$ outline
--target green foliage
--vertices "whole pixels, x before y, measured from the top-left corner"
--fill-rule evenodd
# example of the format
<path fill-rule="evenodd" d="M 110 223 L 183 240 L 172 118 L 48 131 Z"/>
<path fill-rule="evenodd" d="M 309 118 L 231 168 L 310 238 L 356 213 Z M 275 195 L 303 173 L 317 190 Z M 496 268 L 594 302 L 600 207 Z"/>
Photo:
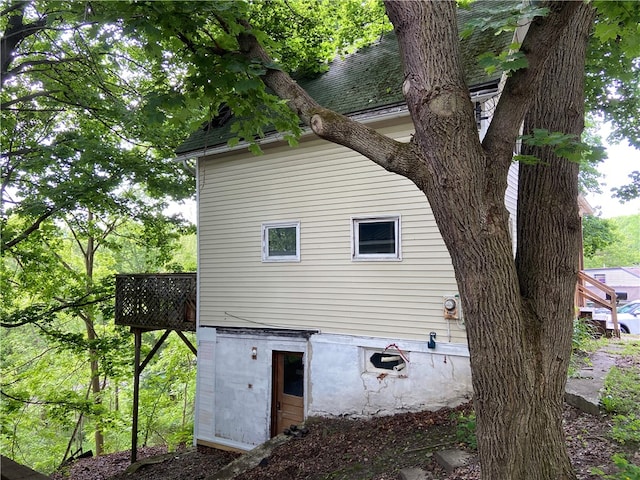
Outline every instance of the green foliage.
<path fill-rule="evenodd" d="M 602 251 L 622 239 L 621 238 L 613 221 L 601 218 L 591 215 L 585 215 L 583 218 L 583 248 L 584 256 L 591 259 L 597 253 Z"/>
<path fill-rule="evenodd" d="M 468 38 L 476 30 L 484 31 L 489 30 L 494 31 L 497 36 L 504 32 L 513 32 L 520 26 L 530 22 L 536 17 L 541 16 L 545 16 L 549 13 L 549 9 L 545 7 L 538 7 L 534 5 L 527 5 L 502 2 L 489 2 L 479 10 L 484 14 L 466 23 L 461 33 L 461 38 Z M 471 2 L 461 4 L 463 8 Z"/>
<path fill-rule="evenodd" d="M 586 144 L 594 147 L 594 151 L 599 152 L 599 155 L 593 155 L 586 158 L 580 163 L 579 182 L 580 190 L 583 194 L 587 192 L 601 193 L 600 183 L 602 175 L 597 169 L 598 164 L 607 159 L 607 152 L 603 144 L 603 140 L 600 135 L 600 130 L 603 126 L 588 113 L 585 120 L 585 128 L 582 134 L 582 142 Z"/>
<path fill-rule="evenodd" d="M 223 104 L 233 112 L 232 129 L 236 136 L 231 145 L 241 141 L 248 141 L 253 151 L 260 152 L 254 140 L 264 137 L 268 125 L 284 133 L 289 142 L 293 142 L 301 132 L 298 118 L 285 102 L 266 91 L 261 76 L 270 69 L 284 70 L 300 77 L 316 75 L 326 70 L 328 63 L 337 54 L 344 54 L 373 41 L 383 32 L 391 30 L 382 2 L 375 0 L 317 2 L 313 0 L 278 0 L 269 2 L 155 2 L 151 4 L 143 2 L 122 3 L 101 2 L 92 6 L 92 20 L 108 24 L 117 30 L 127 48 L 128 55 L 144 66 L 155 83 L 144 99 L 143 110 L 151 125 L 177 125 L 187 132 L 196 131 L 203 121 L 211 122 L 218 114 Z M 265 47 L 273 61 L 265 62 L 250 60 L 243 54 L 239 39 L 249 32 Z"/>
<path fill-rule="evenodd" d="M 598 468 L 592 469 L 592 473 L 596 475 L 600 475 L 602 479 L 609 480 L 636 480 L 640 479 L 640 467 L 630 462 L 622 454 L 614 454 L 612 459 L 619 471 L 614 474 L 606 474 L 602 469 Z"/>
<path fill-rule="evenodd" d="M 184 133 L 168 124 L 154 125 L 145 116 L 149 109 L 140 108 L 146 98 L 157 98 L 159 89 L 167 90 L 166 83 L 149 82 L 152 66 L 143 55 L 117 33 L 115 27 L 90 22 L 85 5 L 71 2 L 17 2 L 0 23 L 3 34 L 3 53 L 8 47 L 8 54 L 2 61 L 2 89 L 0 93 L 0 150 L 2 157 L 2 209 L 0 245 L 3 251 L 10 250 L 40 228 L 46 220 L 67 218 L 80 207 L 104 214 L 118 214 L 140 218 L 152 207 L 160 210 L 166 198 L 185 198 L 193 193 L 194 181 L 178 163 L 167 161 Z M 170 105 L 176 102 L 166 95 L 162 101 Z"/>
<path fill-rule="evenodd" d="M 469 414 L 459 413 L 455 415 L 454 419 L 456 422 L 456 437 L 457 441 L 466 445 L 470 448 L 476 450 L 477 448 L 476 423 L 476 416 L 473 411 Z"/>
<path fill-rule="evenodd" d="M 40 336 L 37 329 L 33 325 L 4 331 L 2 337 L 2 401 L 0 405 L 0 416 L 2 427 L 0 438 L 0 447 L 4 454 L 41 471 L 51 471 L 62 460 L 67 442 L 71 435 L 78 415 L 94 413 L 93 403 L 88 401 L 85 395 L 87 388 L 84 359 L 76 355 L 60 351 Z M 79 373 L 83 378 L 80 382 Z"/>
<path fill-rule="evenodd" d="M 614 366 L 607 376 L 601 402 L 606 411 L 614 414 L 612 418 L 612 424 L 611 437 L 621 444 L 629 444 L 633 449 L 640 445 L 640 367 L 633 365 L 621 367 Z M 602 469 L 596 468 L 592 469 L 592 473 L 599 475 L 604 479 L 613 480 L 633 480 L 640 479 L 640 467 L 627 460 L 624 455 L 618 453 L 613 455 L 612 459 L 618 470 L 615 474 L 606 474 Z M 625 342 L 617 353 L 624 356 L 629 356 L 635 359 L 640 358 L 640 342 Z"/>
<path fill-rule="evenodd" d="M 505 72 L 506 74 L 510 74 L 520 69 L 526 68 L 528 65 L 528 61 L 524 53 L 519 51 L 520 45 L 518 44 L 511 44 L 510 49 L 502 52 L 497 55 L 490 53 L 483 53 L 478 59 L 478 64 L 484 68 L 488 75 L 492 75 L 496 72 Z"/>
<path fill-rule="evenodd" d="M 614 413 L 628 413 L 637 411 L 638 403 L 640 399 L 640 370 L 637 368 L 623 368 L 613 367 L 606 379 L 604 394 L 602 401 L 604 407 L 606 411 Z"/>
<path fill-rule="evenodd" d="M 17 2 L 0 20 L 3 48 L 8 47 L 10 55 L 2 59 L 1 124 L 2 186 L 0 290 L 13 293 L 2 297 L 0 308 L 3 328 L 2 377 L 3 409 L 2 447 L 27 464 L 50 470 L 60 462 L 77 421 L 83 425 L 71 440 L 77 447 L 86 444 L 85 434 L 97 430 L 122 432 L 122 420 L 108 405 L 113 385 L 130 376 L 131 336 L 124 329 L 113 326 L 113 274 L 118 271 L 117 260 L 131 257 L 132 245 L 139 246 L 147 270 L 171 261 L 179 222 L 168 222 L 155 212 L 162 210 L 168 197 L 183 198 L 192 194 L 194 180 L 177 163 L 166 160 L 184 133 L 168 124 L 153 124 L 145 115 L 153 116 L 147 104 L 162 111 L 160 103 L 176 106 L 165 83 L 149 82 L 153 65 L 111 26 L 89 21 L 85 5 L 55 2 Z M 91 393 L 88 387 L 90 378 L 99 378 L 100 391 Z"/>
<path fill-rule="evenodd" d="M 598 250 L 590 257 L 585 257 L 585 268 L 616 267 L 627 267 L 636 265 L 640 265 L 640 214 L 610 218 L 606 221 L 611 224 L 611 229 L 617 237 L 614 242 Z"/>
<path fill-rule="evenodd" d="M 613 196 L 620 199 L 623 202 L 629 201 L 640 197 L 640 171 L 633 171 L 629 176 L 631 180 L 630 184 L 617 188 L 613 188 L 612 191 L 614 192 Z"/>
<path fill-rule="evenodd" d="M 196 364 L 194 355 L 177 336 L 173 336 L 160 349 L 141 377 L 140 404 L 140 439 L 143 445 L 165 444 L 174 448 L 183 443 L 187 443 L 191 441 L 193 423 L 193 411 L 195 400 L 195 380 Z M 185 333 L 192 343 L 195 343 L 194 333 Z M 147 338 L 145 349 L 151 348 L 152 343 Z"/>
<path fill-rule="evenodd" d="M 166 271 L 171 272 L 195 272 L 197 269 L 197 239 L 196 234 L 187 234 L 185 235 L 181 235 L 178 240 L 178 244 L 175 250 L 171 261 L 165 265 Z"/>
<path fill-rule="evenodd" d="M 597 330 L 595 326 L 586 319 L 581 317 L 574 319 L 572 338 L 572 349 L 574 352 L 591 350 L 590 349 L 592 342 L 596 337 Z"/>
<path fill-rule="evenodd" d="M 599 145 L 590 145 L 580 140 L 574 135 L 557 132 L 550 132 L 545 129 L 533 129 L 533 133 L 520 136 L 520 139 L 526 144 L 530 146 L 551 148 L 557 156 L 565 158 L 572 162 L 592 164 L 604 158 L 604 148 Z M 523 161 L 526 163 L 537 163 L 532 155 L 514 155 L 515 161 Z"/>
<path fill-rule="evenodd" d="M 597 329 L 594 324 L 590 322 L 587 318 L 578 317 L 574 319 L 572 335 L 572 347 L 568 373 L 569 378 L 579 371 L 589 360 L 586 353 L 595 351 L 602 346 L 606 339 L 602 338 L 598 338 Z"/>
<path fill-rule="evenodd" d="M 625 415 L 613 415 L 613 424 L 611 433 L 611 437 L 618 442 L 622 444 L 634 443 L 635 444 L 640 444 L 640 416 L 632 414 Z"/>
<path fill-rule="evenodd" d="M 476 10 L 483 14 L 468 21 L 461 30 L 460 35 L 462 39 L 469 39 L 475 31 L 493 31 L 496 36 L 506 32 L 514 32 L 518 27 L 529 23 L 536 17 L 545 16 L 549 13 L 549 9 L 545 7 L 539 7 L 531 5 L 517 4 L 506 2 L 488 2 L 481 6 L 476 6 Z M 490 76 L 496 72 L 503 72 L 509 75 L 518 70 L 527 68 L 528 61 L 524 52 L 520 51 L 521 44 L 513 43 L 505 50 L 497 54 L 486 52 L 480 55 L 477 62 Z M 467 8 L 473 2 L 459 2 L 459 8 Z"/>
<path fill-rule="evenodd" d="M 598 112 L 603 115 L 605 121 L 610 121 L 615 129 L 611 136 L 613 141 L 627 139 L 631 145 L 640 148 L 640 32 L 638 25 L 640 18 L 640 2 L 598 0 L 593 2 L 597 12 L 594 34 L 591 39 L 588 53 L 585 90 L 587 106 L 592 112 Z"/>
<path fill-rule="evenodd" d="M 640 444 L 640 368 L 632 366 L 623 368 L 613 367 L 610 371 L 606 379 L 601 403 L 606 411 L 615 414 L 613 418 L 612 437 L 620 443 L 631 443 Z"/>
<path fill-rule="evenodd" d="M 183 240 L 173 224 L 164 222 L 101 221 L 78 212 L 66 226 L 47 223 L 4 256 L 0 279 L 15 295 L 4 295 L 0 304 L 3 321 L 3 329 L 0 374 L 3 399 L 0 409 L 0 448 L 18 461 L 47 472 L 57 467 L 65 456 L 69 441 L 72 451 L 93 449 L 91 434 L 96 430 L 103 431 L 106 452 L 129 448 L 130 442 L 133 347 L 133 339 L 128 329 L 113 324 L 113 274 L 130 265 L 143 265 L 150 271 L 162 270 L 163 264 L 176 263 L 172 253 L 183 242 L 191 248 L 180 252 L 180 262 L 195 266 L 195 235 Z M 158 384 L 142 385 L 147 401 L 168 403 L 148 416 L 154 421 L 150 442 L 179 442 L 173 436 L 183 438 L 192 421 L 195 375 L 193 356 L 178 337 L 168 339 L 160 355 L 145 370 L 164 381 L 161 388 Z M 101 386 L 100 394 L 91 393 L 89 383 L 93 370 L 91 360 L 97 361 L 97 372 Z M 87 241 L 94 238 L 90 274 L 86 269 Z M 91 325 L 95 338 L 88 338 L 87 325 Z M 163 399 L 162 390 L 173 396 L 171 401 Z M 81 427 L 73 434 L 77 422 Z"/>
<path fill-rule="evenodd" d="M 619 355 L 628 356 L 640 357 L 640 341 L 627 341 L 620 345 L 621 349 L 617 352 Z"/>

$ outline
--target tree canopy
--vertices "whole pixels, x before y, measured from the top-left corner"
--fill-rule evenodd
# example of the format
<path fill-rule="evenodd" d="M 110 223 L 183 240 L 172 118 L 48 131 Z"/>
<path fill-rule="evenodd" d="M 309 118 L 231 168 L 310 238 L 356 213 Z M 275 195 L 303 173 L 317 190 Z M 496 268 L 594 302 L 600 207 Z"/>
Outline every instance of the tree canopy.
<path fill-rule="evenodd" d="M 2 446 L 16 455 L 29 445 L 21 426 L 28 424 L 38 431 L 45 429 L 23 419 L 38 408 L 37 418 L 57 426 L 50 436 L 41 439 L 44 449 L 60 456 L 39 459 L 48 464 L 68 456 L 72 440 L 81 446 L 86 432 L 79 425 L 95 430 L 97 454 L 104 449 L 103 432 L 113 433 L 108 424 L 115 414 L 103 403 L 127 372 L 131 354 L 127 333 L 113 326 L 113 274 L 126 268 L 122 258 L 131 259 L 134 246 L 144 250 L 143 257 L 134 263 L 141 271 L 161 269 L 169 260 L 182 220 L 165 218 L 162 212 L 170 199 L 190 198 L 194 190 L 194 176 L 179 163 L 171 161 L 173 149 L 184 133 L 168 124 L 148 122 L 148 110 L 139 108 L 159 85 L 154 81 L 143 51 L 118 34 L 120 28 L 90 19 L 90 6 L 73 2 L 0 2 L 1 91 L 0 96 L 0 155 L 2 178 L 0 187 L 1 317 L 3 330 L 3 415 Z M 34 340 L 29 348 L 22 347 L 23 335 Z M 70 437 L 68 452 L 59 451 Z M 54 368 L 44 373 L 47 364 Z"/>
<path fill-rule="evenodd" d="M 119 41 L 114 27 L 87 20 L 89 12 L 84 5 L 60 2 L 2 2 L 2 67 L 1 116 L 2 140 L 0 154 L 2 161 L 2 250 L 11 249 L 40 227 L 45 220 L 62 217 L 80 207 L 98 212 L 117 212 L 130 216 L 149 214 L 152 198 L 162 202 L 170 196 L 179 199 L 189 197 L 193 191 L 193 182 L 183 167 L 167 160 L 182 131 L 149 123 L 139 105 L 157 85 L 149 81 L 149 65 L 135 57 L 136 50 Z M 162 204 L 152 206 L 156 211 Z M 9 222 L 11 216 L 20 217 Z"/>
<path fill-rule="evenodd" d="M 584 225 L 585 247 L 585 268 L 628 267 L 640 265 L 640 214 L 636 214 L 605 219 L 594 217 L 586 217 Z"/>
<path fill-rule="evenodd" d="M 211 123 L 226 109 L 233 114 L 235 141 L 256 142 L 272 125 L 294 143 L 304 124 L 322 138 L 352 148 L 391 172 L 406 176 L 425 193 L 449 249 L 465 309 L 478 414 L 480 455 L 486 478 L 572 478 L 557 426 L 567 365 L 578 249 L 577 164 L 550 147 L 559 141 L 573 143 L 582 132 L 585 104 L 614 125 L 614 138 L 625 138 L 638 147 L 638 24 L 640 4 L 633 2 L 545 2 L 532 13 L 509 1 L 492 8 L 512 12 L 498 25 L 487 19 L 493 29 L 512 29 L 525 22 L 529 30 L 523 42 L 492 62 L 492 67 L 509 70 L 487 137 L 479 140 L 459 57 L 455 4 L 450 2 L 336 1 L 287 0 L 264 2 L 57 2 L 36 1 L 1 2 L 2 56 L 2 251 L 12 253 L 19 275 L 30 275 L 25 267 L 54 241 L 55 219 L 85 220 L 86 238 L 101 238 L 98 223 L 108 230 L 119 214 L 152 218 L 153 199 L 182 198 L 192 192 L 192 182 L 181 166 L 167 160 L 183 136 L 204 122 Z M 416 131 L 411 143 L 401 143 L 382 136 L 365 125 L 321 107 L 294 80 L 323 71 L 332 57 L 367 43 L 392 27 L 397 35 L 405 76 L 403 92 Z M 523 121 L 529 141 L 522 152 L 532 163 L 521 167 L 518 228 L 518 251 L 514 262 L 504 198 L 507 173 Z M 536 434 L 535 443 L 517 436 L 525 421 Z M 535 460 L 547 457 L 548 465 Z"/>

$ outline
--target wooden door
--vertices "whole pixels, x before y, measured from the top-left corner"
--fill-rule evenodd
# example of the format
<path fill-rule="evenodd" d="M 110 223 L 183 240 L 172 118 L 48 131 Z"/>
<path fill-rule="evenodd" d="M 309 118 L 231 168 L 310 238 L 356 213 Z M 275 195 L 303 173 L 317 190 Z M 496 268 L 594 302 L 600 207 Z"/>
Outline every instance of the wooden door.
<path fill-rule="evenodd" d="M 298 352 L 273 352 L 273 388 L 271 434 L 275 436 L 281 433 L 292 425 L 297 425 L 304 421 L 304 371 L 303 354 Z"/>

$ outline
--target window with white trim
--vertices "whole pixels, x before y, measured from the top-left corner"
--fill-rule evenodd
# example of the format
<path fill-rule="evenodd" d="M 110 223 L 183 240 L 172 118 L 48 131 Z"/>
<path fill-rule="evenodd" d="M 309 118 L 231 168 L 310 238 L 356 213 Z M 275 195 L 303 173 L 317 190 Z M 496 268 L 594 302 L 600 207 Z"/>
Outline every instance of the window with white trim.
<path fill-rule="evenodd" d="M 352 218 L 352 260 L 401 260 L 400 223 L 400 216 L 384 216 L 382 217 L 374 217 Z"/>
<path fill-rule="evenodd" d="M 262 224 L 262 262 L 296 262 L 300 261 L 300 222 L 275 222 Z"/>

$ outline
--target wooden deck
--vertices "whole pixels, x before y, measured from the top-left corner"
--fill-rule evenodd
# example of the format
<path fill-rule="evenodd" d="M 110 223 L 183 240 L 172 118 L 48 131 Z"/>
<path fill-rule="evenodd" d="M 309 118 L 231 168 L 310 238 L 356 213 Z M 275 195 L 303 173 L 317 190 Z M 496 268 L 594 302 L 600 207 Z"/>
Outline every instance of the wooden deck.
<path fill-rule="evenodd" d="M 161 329 L 181 331 L 195 331 L 196 307 L 196 273 L 173 273 L 169 274 L 116 274 L 115 324 L 146 330 L 157 330 Z"/>

